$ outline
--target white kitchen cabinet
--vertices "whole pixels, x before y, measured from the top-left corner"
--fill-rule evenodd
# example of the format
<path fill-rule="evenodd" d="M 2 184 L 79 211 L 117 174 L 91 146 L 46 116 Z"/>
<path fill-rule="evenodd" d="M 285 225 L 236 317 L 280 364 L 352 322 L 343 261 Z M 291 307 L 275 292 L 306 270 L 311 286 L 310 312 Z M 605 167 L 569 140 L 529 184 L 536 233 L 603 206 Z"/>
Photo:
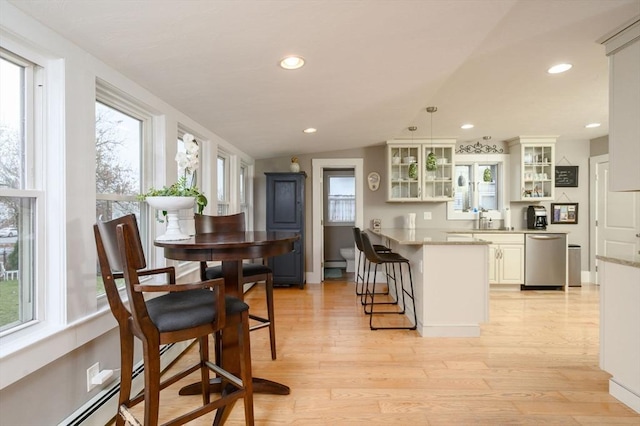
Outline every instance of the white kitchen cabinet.
<path fill-rule="evenodd" d="M 434 141 L 434 143 L 428 143 L 423 145 L 423 161 L 425 165 L 423 176 L 423 200 L 428 201 L 452 201 L 454 196 L 453 176 L 455 169 L 454 153 L 455 151 L 455 140 L 450 141 Z"/>
<path fill-rule="evenodd" d="M 520 290 L 520 285 L 524 283 L 524 234 L 519 233 L 513 234 L 500 233 L 500 234 L 479 233 L 472 235 L 476 238 L 493 242 L 489 245 L 489 282 L 494 289 L 511 289 Z"/>
<path fill-rule="evenodd" d="M 640 19 L 636 22 L 613 35 L 605 40 L 606 53 L 609 58 L 609 131 L 610 191 L 640 191 L 640 185 L 640 132 Z"/>
<path fill-rule="evenodd" d="M 387 201 L 395 202 L 444 202 L 453 200 L 454 188 L 452 178 L 455 167 L 455 139 L 423 140 L 395 140 L 387 142 L 387 157 L 388 171 L 387 175 L 388 189 Z"/>
<path fill-rule="evenodd" d="M 387 145 L 388 180 L 388 201 L 421 201 L 422 197 L 421 191 L 422 167 L 422 147 L 418 144 L 409 144 L 396 143 Z"/>
<path fill-rule="evenodd" d="M 636 411 L 640 414 L 640 309 L 640 267 L 637 262 L 629 262 L 610 260 L 599 258 L 598 269 L 600 281 L 600 367 L 612 375 L 609 381 L 609 393 Z"/>
<path fill-rule="evenodd" d="M 555 136 L 520 136 L 507 141 L 509 146 L 511 185 L 511 201 L 547 201 L 554 200 L 555 174 Z"/>

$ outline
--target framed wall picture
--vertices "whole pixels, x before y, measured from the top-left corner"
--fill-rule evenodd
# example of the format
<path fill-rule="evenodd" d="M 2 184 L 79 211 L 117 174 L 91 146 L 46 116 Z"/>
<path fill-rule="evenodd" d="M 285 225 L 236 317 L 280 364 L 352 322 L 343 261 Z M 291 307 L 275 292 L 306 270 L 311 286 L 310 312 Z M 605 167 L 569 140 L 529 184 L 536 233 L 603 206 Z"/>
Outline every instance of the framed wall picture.
<path fill-rule="evenodd" d="M 578 224 L 578 203 L 551 203 L 551 224 Z"/>
<path fill-rule="evenodd" d="M 578 187 L 578 176 L 579 166 L 555 166 L 555 187 Z"/>

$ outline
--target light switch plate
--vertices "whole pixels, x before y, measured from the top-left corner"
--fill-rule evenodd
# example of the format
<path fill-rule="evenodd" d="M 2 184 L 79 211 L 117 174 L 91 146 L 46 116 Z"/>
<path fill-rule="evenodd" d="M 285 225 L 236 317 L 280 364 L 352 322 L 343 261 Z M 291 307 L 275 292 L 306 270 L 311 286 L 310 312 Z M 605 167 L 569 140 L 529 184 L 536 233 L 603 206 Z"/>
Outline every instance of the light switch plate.
<path fill-rule="evenodd" d="M 423 215 L 423 219 L 426 220 L 431 220 L 432 218 L 432 212 L 424 212 Z"/>

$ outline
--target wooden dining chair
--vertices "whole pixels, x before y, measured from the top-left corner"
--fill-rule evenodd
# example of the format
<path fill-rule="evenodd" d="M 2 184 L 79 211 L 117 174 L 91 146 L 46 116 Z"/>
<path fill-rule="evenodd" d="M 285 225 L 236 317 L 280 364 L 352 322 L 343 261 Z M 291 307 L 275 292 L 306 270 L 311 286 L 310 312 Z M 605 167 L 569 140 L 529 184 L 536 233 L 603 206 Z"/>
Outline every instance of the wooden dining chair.
<path fill-rule="evenodd" d="M 272 271 L 265 263 L 265 259 L 260 263 L 242 263 L 242 284 L 265 282 L 265 286 L 267 309 L 267 317 L 260 316 L 250 312 L 249 318 L 258 323 L 250 326 L 251 331 L 267 327 L 269 328 L 270 346 L 272 360 L 276 359 L 275 314 L 274 313 L 273 290 L 273 276 Z M 242 212 L 237 214 L 217 216 L 212 216 L 199 214 L 195 214 L 195 222 L 196 234 L 219 232 L 243 232 L 246 230 L 245 221 L 245 214 Z M 200 262 L 201 279 L 204 280 L 223 278 L 222 265 L 208 266 L 207 262 Z"/>
<path fill-rule="evenodd" d="M 239 299 L 224 295 L 224 280 L 218 279 L 191 284 L 176 284 L 174 267 L 147 269 L 146 262 L 135 216 L 129 215 L 94 225 L 94 232 L 102 277 L 110 308 L 119 326 L 121 351 L 121 384 L 116 425 L 123 425 L 129 408 L 144 401 L 144 426 L 154 426 L 158 425 L 160 391 L 192 373 L 201 370 L 202 405 L 164 424 L 181 425 L 221 407 L 232 406 L 240 398 L 244 399 L 245 421 L 247 425 L 254 425 L 253 400 L 249 331 L 248 306 Z M 161 381 L 160 358 L 160 346 L 193 339 L 198 339 L 200 357 L 197 363 Z M 209 336 L 224 330 L 225 333 L 237 333 L 240 352 L 240 379 L 209 360 Z M 131 397 L 134 337 L 141 339 L 143 346 L 144 378 L 144 390 L 137 396 Z M 210 370 L 220 377 L 225 389 L 220 398 L 212 401 L 209 389 Z M 140 277 L 165 276 L 169 284 L 141 283 Z M 128 303 L 123 302 L 116 281 L 123 277 Z M 152 292 L 161 295 L 151 298 Z"/>

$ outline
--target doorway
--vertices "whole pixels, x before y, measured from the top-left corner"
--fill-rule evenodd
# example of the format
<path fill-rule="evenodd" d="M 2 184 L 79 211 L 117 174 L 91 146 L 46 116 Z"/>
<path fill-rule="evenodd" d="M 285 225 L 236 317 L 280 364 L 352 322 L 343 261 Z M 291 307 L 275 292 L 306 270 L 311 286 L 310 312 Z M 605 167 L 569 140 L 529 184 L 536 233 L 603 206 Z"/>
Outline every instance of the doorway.
<path fill-rule="evenodd" d="M 592 190 L 591 199 L 591 213 L 593 218 L 591 228 L 592 239 L 590 243 L 593 248 L 591 268 L 591 281 L 598 284 L 596 255 L 624 258 L 633 258 L 640 250 L 640 242 L 636 235 L 640 230 L 640 193 L 634 192 L 619 192 L 609 191 L 609 163 L 608 154 L 590 158 L 590 182 Z"/>
<path fill-rule="evenodd" d="M 322 283 L 325 279 L 324 274 L 325 270 L 324 266 L 325 258 L 325 237 L 323 221 L 327 202 L 324 195 L 325 179 L 324 174 L 325 170 L 329 171 L 336 170 L 353 170 L 353 177 L 355 185 L 355 214 L 354 221 L 350 225 L 341 227 L 343 234 L 347 228 L 350 237 L 352 233 L 351 227 L 356 226 L 362 228 L 363 218 L 363 158 L 339 158 L 337 159 L 313 159 L 312 162 L 312 196 L 313 200 L 312 209 L 312 259 L 313 271 L 308 274 L 309 282 L 316 283 Z"/>
<path fill-rule="evenodd" d="M 353 168 L 323 168 L 323 256 L 324 260 L 323 267 L 324 280 L 352 280 L 355 269 L 355 253 L 352 229 L 355 225 L 355 172 Z"/>

